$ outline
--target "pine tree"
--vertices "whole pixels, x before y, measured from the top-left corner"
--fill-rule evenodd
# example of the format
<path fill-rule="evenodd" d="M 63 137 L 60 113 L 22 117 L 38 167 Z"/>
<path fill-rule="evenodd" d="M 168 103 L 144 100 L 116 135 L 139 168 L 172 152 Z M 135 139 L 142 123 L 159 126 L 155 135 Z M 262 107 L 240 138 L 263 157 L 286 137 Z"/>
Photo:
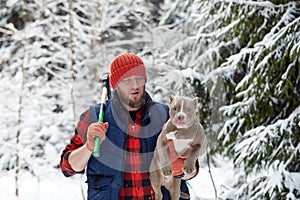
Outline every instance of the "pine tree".
<path fill-rule="evenodd" d="M 296 181 L 296 175 L 299 170 L 299 46 L 299 3 L 295 1 L 275 1 L 271 2 L 255 1 L 187 1 L 179 3 L 171 0 L 168 5 L 169 12 L 162 13 L 160 24 L 168 25 L 171 29 L 159 27 L 155 30 L 161 36 L 163 45 L 171 44 L 165 53 L 156 57 L 156 62 L 163 67 L 158 72 L 157 84 L 153 89 L 164 94 L 169 94 L 174 91 L 180 94 L 189 95 L 197 94 L 202 98 L 200 113 L 209 138 L 214 138 L 214 133 L 220 132 L 217 145 L 211 140 L 211 153 L 218 151 L 227 156 L 234 159 L 237 174 L 235 186 L 236 197 L 240 199 L 294 199 L 299 198 L 299 187 Z M 220 116 L 218 109 L 220 105 L 225 116 Z M 158 54 L 167 49 L 158 49 Z M 180 15 L 182 10 L 187 15 Z"/>
<path fill-rule="evenodd" d="M 227 61 L 223 63 L 220 69 L 231 70 L 224 76 L 231 95 L 226 106 L 221 109 L 227 118 L 219 136 L 222 146 L 220 150 L 234 159 L 234 164 L 241 169 L 237 174 L 235 186 L 237 190 L 236 194 L 238 198 L 247 199 L 300 199 L 300 189 L 295 175 L 300 172 L 300 149 L 299 124 L 300 120 L 299 93 L 300 69 L 299 60 L 300 50 L 299 46 L 300 36 L 299 19 L 300 21 L 299 3 L 291 1 L 287 4 L 273 1 L 275 3 L 249 2 L 228 4 L 218 4 L 231 11 L 230 22 L 237 20 L 237 24 L 233 29 L 239 37 L 240 51 L 229 56 Z M 238 21 L 233 13 L 239 13 L 235 16 L 243 16 Z"/>

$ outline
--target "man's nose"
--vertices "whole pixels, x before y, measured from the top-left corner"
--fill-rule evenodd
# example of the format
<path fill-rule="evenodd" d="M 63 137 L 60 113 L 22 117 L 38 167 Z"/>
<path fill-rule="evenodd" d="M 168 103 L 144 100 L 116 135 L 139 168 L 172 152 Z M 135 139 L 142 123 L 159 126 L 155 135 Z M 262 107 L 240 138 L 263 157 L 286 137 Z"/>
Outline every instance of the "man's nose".
<path fill-rule="evenodd" d="M 138 84 L 136 79 L 134 77 L 132 80 L 132 87 L 134 88 L 138 88 Z"/>

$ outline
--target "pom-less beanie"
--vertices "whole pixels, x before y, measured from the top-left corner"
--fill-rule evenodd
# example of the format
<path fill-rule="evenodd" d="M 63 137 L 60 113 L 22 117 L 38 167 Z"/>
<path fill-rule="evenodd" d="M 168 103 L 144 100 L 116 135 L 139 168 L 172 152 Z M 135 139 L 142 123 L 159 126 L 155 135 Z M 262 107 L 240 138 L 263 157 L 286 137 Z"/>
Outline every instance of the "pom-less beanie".
<path fill-rule="evenodd" d="M 130 76 L 142 76 L 146 79 L 144 80 L 147 81 L 146 70 L 144 64 L 144 63 L 141 58 L 136 55 L 132 53 L 126 53 L 116 57 L 112 62 L 110 66 L 110 84 L 114 90 L 116 86 L 121 80 Z"/>

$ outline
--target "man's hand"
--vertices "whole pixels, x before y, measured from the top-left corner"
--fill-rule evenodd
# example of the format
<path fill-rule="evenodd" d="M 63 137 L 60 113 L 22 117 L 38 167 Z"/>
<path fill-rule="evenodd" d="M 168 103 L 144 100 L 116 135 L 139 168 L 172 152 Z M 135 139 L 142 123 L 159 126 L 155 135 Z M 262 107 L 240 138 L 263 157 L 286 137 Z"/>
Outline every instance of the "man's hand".
<path fill-rule="evenodd" d="M 87 139 L 86 144 L 85 144 L 88 150 L 92 152 L 94 151 L 95 140 L 96 136 L 100 137 L 101 144 L 105 139 L 106 137 L 106 131 L 108 127 L 108 122 L 102 123 L 104 122 L 95 122 L 97 123 L 92 123 L 89 127 L 87 131 Z"/>

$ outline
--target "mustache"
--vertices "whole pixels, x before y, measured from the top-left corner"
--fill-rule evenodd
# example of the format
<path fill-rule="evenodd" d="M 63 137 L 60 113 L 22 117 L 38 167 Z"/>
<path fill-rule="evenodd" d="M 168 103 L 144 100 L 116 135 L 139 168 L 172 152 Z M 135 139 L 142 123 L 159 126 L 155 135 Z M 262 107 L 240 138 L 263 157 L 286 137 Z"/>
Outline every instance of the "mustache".
<path fill-rule="evenodd" d="M 127 105 L 128 105 L 132 108 L 140 108 L 143 104 L 144 106 L 146 95 L 145 86 L 142 90 L 138 89 L 133 89 L 129 91 L 129 94 L 138 93 L 142 93 L 141 97 L 138 99 L 134 100 L 130 100 L 130 98 L 128 97 L 120 91 L 115 91 L 117 92 L 117 96 L 119 100 L 120 101 Z"/>

